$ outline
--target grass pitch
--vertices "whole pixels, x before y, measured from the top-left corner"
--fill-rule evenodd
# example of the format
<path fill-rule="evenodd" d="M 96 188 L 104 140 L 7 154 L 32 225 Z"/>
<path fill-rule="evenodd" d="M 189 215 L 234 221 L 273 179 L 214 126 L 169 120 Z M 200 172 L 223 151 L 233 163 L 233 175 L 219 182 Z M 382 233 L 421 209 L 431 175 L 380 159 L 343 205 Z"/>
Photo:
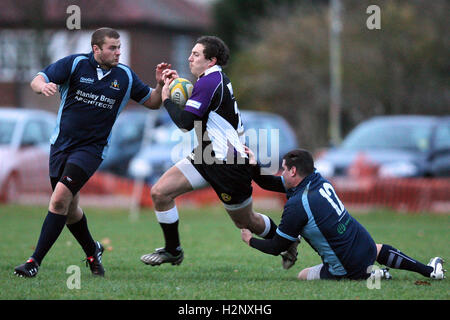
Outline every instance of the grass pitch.
<path fill-rule="evenodd" d="M 163 245 L 163 236 L 152 210 L 142 211 L 138 221 L 131 221 L 127 211 L 120 210 L 85 208 L 90 229 L 95 239 L 102 241 L 107 249 L 102 257 L 106 272 L 105 278 L 94 278 L 84 264 L 84 252 L 66 228 L 45 259 L 36 277 L 31 279 L 19 278 L 12 274 L 14 267 L 24 262 L 32 253 L 47 211 L 44 207 L 11 206 L 0 206 L 0 299 L 65 300 L 284 300 L 339 300 L 343 299 L 360 300 L 448 300 L 450 296 L 449 280 L 434 281 L 412 272 L 390 269 L 394 280 L 381 282 L 380 289 L 369 289 L 366 281 L 321 281 L 303 282 L 296 280 L 296 275 L 302 268 L 315 265 L 321 262 L 319 257 L 304 240 L 299 247 L 299 260 L 289 271 L 281 268 L 281 258 L 264 254 L 243 244 L 240 233 L 221 206 L 198 209 L 180 209 L 180 235 L 186 258 L 180 266 L 164 265 L 152 268 L 138 261 L 141 255 Z M 450 215 L 433 215 L 429 214 L 407 215 L 384 211 L 378 211 L 365 214 L 353 214 L 369 231 L 376 242 L 389 244 L 426 264 L 430 258 L 438 255 L 449 261 L 450 257 L 449 237 Z M 68 281 L 73 272 L 66 272 L 71 265 L 80 267 L 80 288 L 69 288 Z M 278 223 L 280 219 L 280 212 L 267 212 Z"/>

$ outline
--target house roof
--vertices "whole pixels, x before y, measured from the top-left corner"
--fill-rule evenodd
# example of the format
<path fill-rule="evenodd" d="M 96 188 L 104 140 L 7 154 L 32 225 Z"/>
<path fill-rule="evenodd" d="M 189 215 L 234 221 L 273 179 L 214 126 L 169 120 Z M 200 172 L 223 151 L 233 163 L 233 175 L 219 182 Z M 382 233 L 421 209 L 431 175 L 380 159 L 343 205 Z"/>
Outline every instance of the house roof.
<path fill-rule="evenodd" d="M 80 7 L 82 28 L 87 27 L 97 27 L 108 25 L 116 28 L 121 27 L 156 27 L 183 29 L 187 31 L 207 29 L 211 24 L 211 18 L 207 8 L 185 0 L 59 0 L 2 0 L 2 10 L 0 10 L 0 26 L 7 27 L 19 27 L 23 28 L 41 26 L 55 28 L 65 28 L 67 18 L 72 14 L 66 12 L 69 5 L 76 5 Z"/>

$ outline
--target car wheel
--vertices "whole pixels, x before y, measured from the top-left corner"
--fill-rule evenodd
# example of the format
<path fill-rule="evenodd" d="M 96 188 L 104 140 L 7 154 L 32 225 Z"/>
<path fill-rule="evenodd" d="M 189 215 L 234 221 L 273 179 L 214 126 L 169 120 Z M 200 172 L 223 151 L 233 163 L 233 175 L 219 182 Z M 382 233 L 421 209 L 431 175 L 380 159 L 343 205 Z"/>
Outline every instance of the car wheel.
<path fill-rule="evenodd" d="M 20 188 L 19 181 L 17 174 L 11 174 L 6 180 L 2 193 L 2 194 L 0 198 L 6 203 L 15 202 L 18 200 L 20 192 Z"/>

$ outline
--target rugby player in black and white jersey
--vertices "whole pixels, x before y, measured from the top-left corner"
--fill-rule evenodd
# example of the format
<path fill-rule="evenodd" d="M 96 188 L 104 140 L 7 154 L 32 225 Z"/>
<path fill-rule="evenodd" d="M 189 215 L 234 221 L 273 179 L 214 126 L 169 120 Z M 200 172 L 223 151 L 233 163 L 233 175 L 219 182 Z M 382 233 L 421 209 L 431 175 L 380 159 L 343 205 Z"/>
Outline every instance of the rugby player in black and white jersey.
<path fill-rule="evenodd" d="M 199 144 L 188 157 L 181 160 L 164 173 L 150 191 L 155 207 L 156 216 L 164 234 L 165 246 L 141 257 L 141 261 L 152 266 L 164 263 L 180 264 L 184 257 L 180 242 L 178 229 L 179 215 L 174 199 L 180 195 L 210 184 L 218 195 L 230 217 L 238 228 L 246 228 L 263 238 L 270 239 L 275 235 L 276 225 L 268 216 L 255 212 L 252 205 L 251 169 L 244 148 L 244 129 L 230 80 L 221 68 L 227 64 L 229 57 L 229 49 L 222 40 L 214 36 L 205 36 L 198 38 L 188 59 L 191 72 L 197 79 L 191 96 L 182 110 L 169 99 L 169 82 L 178 76 L 175 70 L 164 71 L 165 85 L 162 90 L 163 103 L 175 124 L 183 130 L 191 130 L 195 127 Z M 282 262 L 285 268 L 292 266 L 296 258 L 296 244 L 289 249 L 292 253 Z"/>

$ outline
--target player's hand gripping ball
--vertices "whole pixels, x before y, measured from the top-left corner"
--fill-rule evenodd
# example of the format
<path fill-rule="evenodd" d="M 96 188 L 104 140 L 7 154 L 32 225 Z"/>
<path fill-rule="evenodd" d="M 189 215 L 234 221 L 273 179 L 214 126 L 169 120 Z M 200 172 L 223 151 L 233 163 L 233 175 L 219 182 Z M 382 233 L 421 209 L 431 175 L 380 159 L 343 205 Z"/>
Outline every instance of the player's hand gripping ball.
<path fill-rule="evenodd" d="M 175 78 L 169 85 L 170 95 L 170 99 L 181 108 L 185 108 L 184 107 L 187 101 L 190 97 L 192 93 L 193 87 L 192 83 L 188 80 L 183 78 Z"/>

